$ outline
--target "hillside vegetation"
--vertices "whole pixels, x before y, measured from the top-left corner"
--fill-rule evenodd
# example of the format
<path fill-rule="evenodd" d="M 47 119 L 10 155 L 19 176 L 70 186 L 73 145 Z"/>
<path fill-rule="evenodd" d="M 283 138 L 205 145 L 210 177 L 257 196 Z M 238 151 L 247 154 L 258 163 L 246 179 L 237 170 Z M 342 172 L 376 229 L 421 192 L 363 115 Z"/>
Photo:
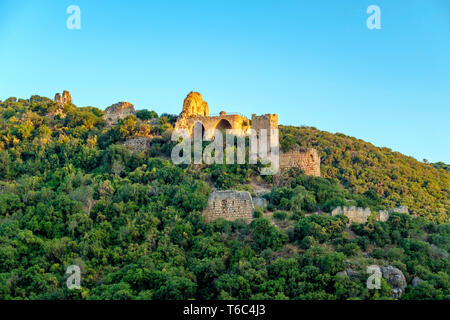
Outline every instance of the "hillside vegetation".
<path fill-rule="evenodd" d="M 103 119 L 103 111 L 93 107 L 79 108 L 69 103 L 61 113 L 57 104 L 48 98 L 33 96 L 29 100 L 10 98 L 0 103 L 0 299 L 392 299 L 393 285 L 381 278 L 381 289 L 368 290 L 366 267 L 373 264 L 394 266 L 404 274 L 408 285 L 401 299 L 450 299 L 449 253 L 450 247 L 450 226 L 448 222 L 449 173 L 418 162 L 410 158 L 343 135 L 334 135 L 311 128 L 282 128 L 282 143 L 286 150 L 296 146 L 313 146 L 321 152 L 323 178 L 307 177 L 297 170 L 290 170 L 280 179 L 259 176 L 259 165 L 215 165 L 207 167 L 177 166 L 167 160 L 173 145 L 169 138 L 176 117 L 148 111 L 120 120 L 117 125 L 108 126 Z M 207 224 L 202 214 L 212 187 L 244 189 L 254 193 L 255 186 L 266 188 L 269 205 L 266 211 L 256 210 L 254 222 L 216 220 Z M 364 224 L 349 226 L 347 217 L 313 213 L 329 212 L 338 205 L 352 205 L 381 209 L 400 204 L 408 205 L 418 216 L 395 213 L 385 222 L 370 220 Z M 82 273 L 81 290 L 68 290 L 66 268 L 71 265 L 80 266 Z M 138 136 L 151 138 L 150 148 L 142 152 L 132 152 L 122 144 L 128 138 Z M 357 276 L 350 277 L 339 272 L 352 269 Z M 413 285 L 413 278 L 424 280 Z"/>
<path fill-rule="evenodd" d="M 360 194 L 370 190 L 374 190 L 387 206 L 392 207 L 403 205 L 408 206 L 411 212 L 438 222 L 448 222 L 450 214 L 450 173 L 445 164 L 426 164 L 387 148 L 380 148 L 361 140 L 338 133 L 333 134 L 310 127 L 292 127 L 281 127 L 281 145 L 284 150 L 289 150 L 298 146 L 303 147 L 313 147 L 317 149 L 321 157 L 321 168 L 322 176 L 336 179 L 345 187 L 350 189 L 355 193 Z"/>

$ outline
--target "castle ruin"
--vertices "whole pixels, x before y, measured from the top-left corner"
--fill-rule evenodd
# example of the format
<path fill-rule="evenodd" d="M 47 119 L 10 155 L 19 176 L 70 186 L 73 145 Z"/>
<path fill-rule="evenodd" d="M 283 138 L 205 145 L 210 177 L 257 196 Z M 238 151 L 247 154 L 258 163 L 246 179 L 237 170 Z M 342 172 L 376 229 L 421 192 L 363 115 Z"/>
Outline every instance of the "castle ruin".
<path fill-rule="evenodd" d="M 71 104 L 72 102 L 71 96 L 69 92 L 69 91 L 64 90 L 62 94 L 58 93 L 55 94 L 54 101 L 58 103 L 60 107 L 61 107 L 66 104 Z"/>
<path fill-rule="evenodd" d="M 292 167 L 300 168 L 304 173 L 306 175 L 311 176 L 320 177 L 321 174 L 320 169 L 320 157 L 316 149 L 310 148 L 304 148 L 306 149 L 301 149 L 284 153 L 280 153 L 279 158 L 280 169 L 285 170 Z"/>
<path fill-rule="evenodd" d="M 237 219 L 244 219 L 248 223 L 252 221 L 254 209 L 252 198 L 248 191 L 240 191 L 228 190 L 226 191 L 213 191 L 210 195 L 208 201 L 208 206 L 203 213 L 208 222 L 217 218 L 222 218 L 226 220 L 233 221 Z"/>
<path fill-rule="evenodd" d="M 254 129 L 258 137 L 261 135 L 262 130 L 266 130 L 268 147 L 270 146 L 272 129 L 278 129 L 278 114 L 268 114 L 260 115 L 252 114 L 251 121 L 247 118 L 239 114 L 227 114 L 224 110 L 217 115 L 210 115 L 208 103 L 204 101 L 200 93 L 196 92 L 190 92 L 184 100 L 182 111 L 178 117 L 175 125 L 175 129 L 186 129 L 192 135 L 195 126 L 201 126 L 202 132 L 214 132 L 215 129 L 222 130 L 230 129 L 232 134 L 239 135 L 246 134 L 247 130 Z M 317 150 L 311 148 L 309 149 L 301 149 L 284 153 L 280 153 L 279 157 L 280 165 L 280 169 L 283 170 L 293 167 L 297 167 L 303 170 L 306 175 L 315 176 L 320 176 L 320 158 Z"/>

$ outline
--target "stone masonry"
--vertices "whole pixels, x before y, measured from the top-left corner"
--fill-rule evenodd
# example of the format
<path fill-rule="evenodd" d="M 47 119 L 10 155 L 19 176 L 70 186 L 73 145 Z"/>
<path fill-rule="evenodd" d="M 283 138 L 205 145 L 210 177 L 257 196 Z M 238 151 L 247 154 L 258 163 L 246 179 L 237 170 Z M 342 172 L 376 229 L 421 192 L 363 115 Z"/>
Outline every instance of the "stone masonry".
<path fill-rule="evenodd" d="M 64 90 L 62 94 L 62 96 L 60 93 L 56 93 L 55 96 L 54 101 L 58 103 L 60 105 L 58 106 L 63 106 L 65 104 L 70 104 L 72 103 L 71 96 L 69 92 L 69 91 Z"/>
<path fill-rule="evenodd" d="M 301 168 L 305 174 L 311 176 L 320 177 L 321 174 L 320 169 L 320 157 L 316 149 L 310 148 L 308 149 L 302 149 L 288 152 L 284 153 L 280 153 L 279 159 L 280 169 L 283 170 L 293 167 Z"/>
<path fill-rule="evenodd" d="M 333 216 L 340 214 L 342 214 L 348 217 L 350 223 L 366 223 L 371 215 L 371 210 L 368 208 L 354 207 L 356 206 L 346 207 L 341 207 L 339 206 L 332 211 L 331 214 Z M 404 213 L 408 215 L 409 211 L 407 206 L 401 206 L 396 208 L 392 208 L 388 210 L 379 210 L 379 211 L 375 218 L 378 221 L 387 221 L 389 217 L 391 212 Z"/>
<path fill-rule="evenodd" d="M 244 219 L 248 223 L 253 220 L 253 216 L 254 208 L 251 195 L 248 191 L 239 191 L 229 190 L 225 191 L 213 191 L 210 195 L 208 201 L 208 206 L 203 212 L 208 222 L 217 218 L 222 218 L 226 220 L 233 221 L 237 219 Z"/>

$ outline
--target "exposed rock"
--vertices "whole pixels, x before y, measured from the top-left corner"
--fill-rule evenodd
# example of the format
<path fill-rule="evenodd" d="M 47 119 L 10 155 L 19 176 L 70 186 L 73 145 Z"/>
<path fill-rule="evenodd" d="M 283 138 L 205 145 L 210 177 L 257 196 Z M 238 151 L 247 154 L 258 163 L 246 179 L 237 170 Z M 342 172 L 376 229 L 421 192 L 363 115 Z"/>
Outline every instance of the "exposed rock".
<path fill-rule="evenodd" d="M 415 276 L 412 281 L 412 285 L 415 289 L 421 282 L 425 281 L 420 278 L 416 276 L 416 278 Z"/>
<path fill-rule="evenodd" d="M 190 92 L 184 100 L 182 112 L 180 116 L 188 117 L 193 115 L 208 116 L 209 116 L 209 110 L 208 103 L 203 100 L 201 94 L 198 92 Z"/>
<path fill-rule="evenodd" d="M 354 281 L 359 279 L 359 277 L 360 277 L 358 272 L 350 268 L 347 269 L 338 273 L 337 272 L 337 276 L 348 276 L 351 281 Z"/>
<path fill-rule="evenodd" d="M 117 123 L 119 119 L 122 119 L 130 115 L 134 115 L 135 113 L 134 105 L 128 102 L 119 102 L 117 103 L 112 105 L 105 109 L 104 117 L 108 124 L 112 125 Z"/>
<path fill-rule="evenodd" d="M 392 289 L 393 292 L 392 297 L 395 298 L 399 298 L 404 292 L 407 285 L 406 279 L 401 270 L 390 265 L 389 266 L 385 266 L 381 267 L 382 276 L 385 278 Z"/>

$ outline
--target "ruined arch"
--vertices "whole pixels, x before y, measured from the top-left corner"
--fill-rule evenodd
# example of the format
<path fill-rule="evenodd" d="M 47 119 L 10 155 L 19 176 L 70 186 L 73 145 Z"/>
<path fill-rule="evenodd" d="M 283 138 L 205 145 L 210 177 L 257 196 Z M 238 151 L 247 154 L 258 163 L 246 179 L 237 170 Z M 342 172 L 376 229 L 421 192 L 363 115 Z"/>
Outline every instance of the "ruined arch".
<path fill-rule="evenodd" d="M 224 119 L 222 119 L 215 125 L 215 129 L 224 131 L 224 130 L 228 129 L 232 129 L 233 128 L 231 124 L 228 120 Z"/>

